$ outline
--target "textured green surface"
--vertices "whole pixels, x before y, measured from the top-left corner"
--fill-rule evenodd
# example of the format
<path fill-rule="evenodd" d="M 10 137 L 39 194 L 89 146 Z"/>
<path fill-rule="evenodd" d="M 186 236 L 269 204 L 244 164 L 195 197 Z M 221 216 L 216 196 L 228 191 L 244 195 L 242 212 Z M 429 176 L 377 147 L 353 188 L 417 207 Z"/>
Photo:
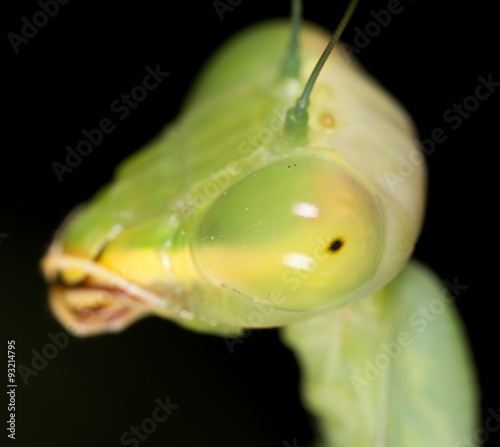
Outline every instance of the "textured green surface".
<path fill-rule="evenodd" d="M 460 319 L 453 304 L 453 298 L 436 276 L 425 267 L 413 261 L 392 282 L 381 291 L 352 305 L 307 322 L 290 325 L 282 330 L 283 340 L 296 354 L 302 372 L 304 404 L 318 419 L 318 428 L 323 438 L 323 447 L 418 447 L 427 446 L 452 447 L 462 440 L 463 436 L 470 436 L 478 425 L 478 394 L 473 361 Z"/>

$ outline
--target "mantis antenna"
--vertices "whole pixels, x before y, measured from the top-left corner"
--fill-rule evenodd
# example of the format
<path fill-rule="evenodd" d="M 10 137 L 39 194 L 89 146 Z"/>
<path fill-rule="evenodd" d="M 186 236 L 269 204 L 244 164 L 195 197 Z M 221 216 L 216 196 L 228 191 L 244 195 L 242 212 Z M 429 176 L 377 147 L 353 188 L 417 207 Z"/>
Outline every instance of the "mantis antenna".
<path fill-rule="evenodd" d="M 351 0 L 339 24 L 313 70 L 307 82 L 301 95 L 294 106 L 288 109 L 285 126 L 285 134 L 288 141 L 292 143 L 301 143 L 306 139 L 308 118 L 307 108 L 309 104 L 309 97 L 315 82 L 328 58 L 339 39 L 351 17 L 358 3 L 358 0 Z M 286 65 L 288 69 L 297 57 L 297 44 L 298 26 L 300 25 L 301 7 L 301 0 L 294 0 L 292 3 L 292 36 L 289 48 L 289 53 L 285 61 L 289 61 Z M 297 72 L 298 74 L 298 59 L 297 61 Z"/>
<path fill-rule="evenodd" d="M 287 54 L 282 65 L 282 72 L 285 77 L 291 77 L 295 78 L 298 77 L 300 65 L 300 61 L 298 55 L 298 37 L 301 23 L 302 13 L 302 0 L 292 0 L 291 5 L 291 36 Z"/>

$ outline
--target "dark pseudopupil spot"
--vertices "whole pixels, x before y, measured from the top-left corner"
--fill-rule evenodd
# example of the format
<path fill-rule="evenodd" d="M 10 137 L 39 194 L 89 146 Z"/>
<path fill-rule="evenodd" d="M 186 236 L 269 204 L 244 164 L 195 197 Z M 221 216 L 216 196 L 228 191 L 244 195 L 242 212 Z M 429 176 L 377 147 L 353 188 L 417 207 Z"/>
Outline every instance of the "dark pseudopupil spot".
<path fill-rule="evenodd" d="M 328 251 L 332 252 L 336 252 L 340 250 L 344 244 L 343 240 L 339 238 L 333 240 L 328 248 Z"/>

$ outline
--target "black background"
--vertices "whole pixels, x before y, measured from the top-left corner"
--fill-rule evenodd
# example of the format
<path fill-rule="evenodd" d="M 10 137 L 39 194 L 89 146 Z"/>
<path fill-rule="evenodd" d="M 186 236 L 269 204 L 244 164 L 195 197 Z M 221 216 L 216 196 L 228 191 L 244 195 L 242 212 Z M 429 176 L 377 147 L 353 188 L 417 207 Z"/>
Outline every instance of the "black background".
<path fill-rule="evenodd" d="M 23 15 L 30 18 L 41 9 L 35 1 L 11 2 L 4 16 L 8 19 L 2 46 L 7 75 L 4 87 L 4 136 L 0 161 L 0 232 L 9 236 L 0 239 L 0 295 L 4 318 L 4 340 L 16 339 L 17 362 L 30 367 L 34 349 L 40 351 L 49 341 L 48 334 L 63 331 L 47 310 L 45 285 L 37 266 L 59 222 L 75 205 L 89 198 L 100 186 L 110 180 L 115 165 L 144 144 L 177 115 L 182 100 L 201 65 L 215 48 L 237 31 L 260 20 L 288 15 L 288 1 L 244 0 L 220 21 L 211 1 L 185 2 L 72 1 L 60 8 L 58 13 L 16 55 L 6 36 L 8 32 L 20 33 Z M 290 352 L 281 346 L 274 329 L 254 333 L 231 354 L 222 339 L 188 332 L 171 323 L 152 318 L 135 325 L 119 336 L 110 335 L 80 340 L 71 337 L 68 345 L 35 376 L 17 388 L 17 445 L 40 445 L 119 446 L 122 433 L 151 415 L 157 398 L 167 397 L 181 406 L 143 445 L 282 446 L 284 441 L 303 445 L 311 437 L 307 416 L 301 409 L 297 390 L 297 367 Z M 498 322 L 497 239 L 495 211 L 497 205 L 496 168 L 499 92 L 483 102 L 456 131 L 443 121 L 443 112 L 473 93 L 480 75 L 500 80 L 495 16 L 485 8 L 486 2 L 463 3 L 401 0 L 404 9 L 358 55 L 370 72 L 406 106 L 414 118 L 423 139 L 439 126 L 446 129 L 448 137 L 428 159 L 430 174 L 428 215 L 415 255 L 431 267 L 439 277 L 468 286 L 456 302 L 464 320 L 477 364 L 483 394 L 482 409 L 499 409 Z M 170 76 L 60 183 L 51 168 L 51 162 L 64 158 L 65 146 L 80 141 L 82 129 L 96 127 L 101 119 L 112 115 L 110 103 L 142 81 L 145 67 L 159 64 Z M 340 17 L 346 2 L 305 1 L 305 17 L 333 30 Z M 370 12 L 387 8 L 387 0 L 361 3 L 343 38 L 352 44 L 356 26 L 363 28 L 372 19 Z M 486 446 L 499 445 L 498 431 Z"/>

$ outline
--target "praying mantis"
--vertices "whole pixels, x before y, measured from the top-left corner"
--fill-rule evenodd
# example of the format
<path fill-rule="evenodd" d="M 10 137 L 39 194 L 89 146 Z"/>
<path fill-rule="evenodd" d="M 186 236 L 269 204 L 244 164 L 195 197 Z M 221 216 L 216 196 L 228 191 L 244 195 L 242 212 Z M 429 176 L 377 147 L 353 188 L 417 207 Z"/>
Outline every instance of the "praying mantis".
<path fill-rule="evenodd" d="M 259 25 L 242 33 L 218 52 L 192 89 L 179 118 L 160 135 L 118 167 L 114 181 L 72 214 L 61 227 L 41 264 L 45 276 L 50 284 L 50 308 L 65 327 L 78 336 L 120 331 L 139 319 L 153 313 L 194 331 L 236 338 L 247 328 L 281 327 L 283 342 L 294 351 L 302 373 L 304 405 L 317 420 L 319 446 L 451 446 L 476 427 L 477 398 L 474 371 L 460 321 L 453 307 L 453 297 L 428 269 L 410 258 L 424 219 L 426 184 L 425 162 L 415 142 L 417 135 L 410 117 L 337 43 L 357 3 L 352 1 L 325 51 L 329 35 L 312 24 L 300 24 L 300 2 L 293 1 L 291 26 L 281 20 Z M 412 160 L 415 170 L 403 181 L 393 182 L 401 158 Z"/>

